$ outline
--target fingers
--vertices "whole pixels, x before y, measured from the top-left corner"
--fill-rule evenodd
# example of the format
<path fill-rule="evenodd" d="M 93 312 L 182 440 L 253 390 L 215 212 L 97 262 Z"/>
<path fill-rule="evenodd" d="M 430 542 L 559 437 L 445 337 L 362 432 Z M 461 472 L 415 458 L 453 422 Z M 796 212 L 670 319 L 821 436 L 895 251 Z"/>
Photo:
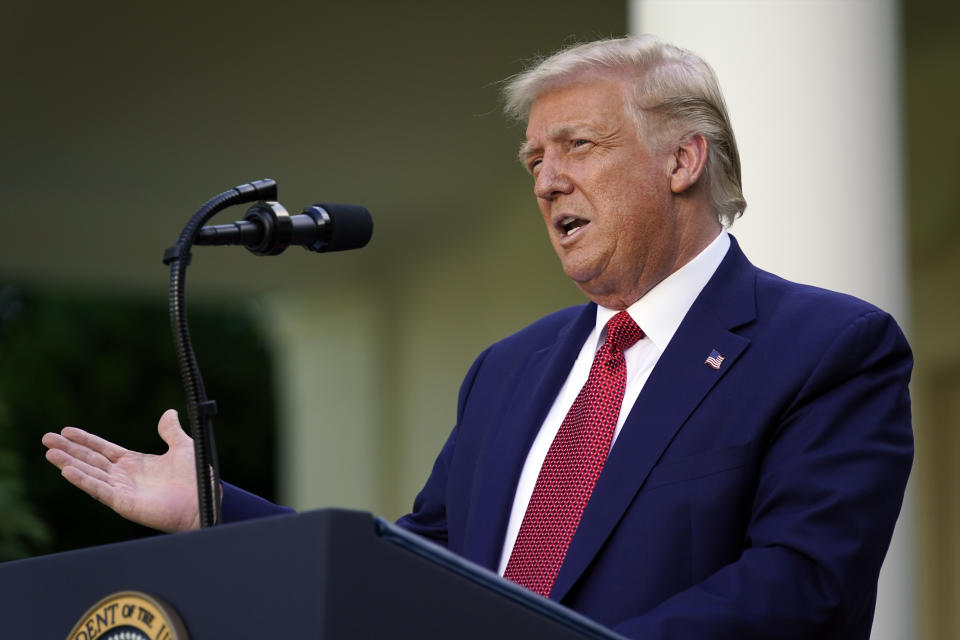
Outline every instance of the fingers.
<path fill-rule="evenodd" d="M 46 453 L 46 459 L 57 467 L 62 471 L 67 467 L 72 467 L 91 477 L 105 482 L 109 482 L 110 474 L 109 470 L 92 465 L 58 448 L 51 448 Z"/>
<path fill-rule="evenodd" d="M 84 462 L 61 446 L 52 446 L 46 452 L 45 456 L 47 460 L 53 464 L 61 470 L 65 467 L 72 464 L 81 465 L 85 465 L 89 468 L 97 468 L 90 464 Z M 109 465 L 108 461 L 105 466 Z"/>
<path fill-rule="evenodd" d="M 65 465 L 72 459 L 78 460 L 98 469 L 107 470 L 126 450 L 97 437 L 77 429 L 67 427 L 63 430 L 62 434 L 48 433 L 43 436 L 42 441 L 49 449 L 47 459 L 62 469 L 64 465 L 57 462 L 62 460 Z"/>
<path fill-rule="evenodd" d="M 76 452 L 86 451 L 85 455 L 77 455 L 80 458 L 96 466 L 102 466 L 93 461 L 91 453 L 98 454 L 113 464 L 123 455 L 127 453 L 126 449 L 100 437 L 75 427 L 65 427 L 61 432 L 62 441 L 56 441 L 68 452 L 76 456 Z M 57 434 L 46 434 L 55 436 Z"/>
<path fill-rule="evenodd" d="M 52 434 L 47 434 L 44 438 L 44 444 L 49 447 L 45 455 L 46 459 L 61 470 L 71 462 L 71 461 L 76 459 L 61 449 L 56 447 L 52 444 L 49 444 L 47 436 Z"/>
<path fill-rule="evenodd" d="M 72 484 L 100 502 L 109 506 L 113 505 L 114 489 L 109 484 L 99 479 L 86 474 L 80 469 L 74 466 L 64 466 L 61 472 L 63 477 Z"/>
<path fill-rule="evenodd" d="M 61 475 L 69 482 L 102 503 L 112 507 L 115 497 L 115 491 L 110 482 L 110 476 L 108 472 L 101 468 L 85 461 L 77 456 L 84 456 L 101 465 L 110 465 L 109 461 L 102 455 L 83 448 L 59 434 L 46 433 L 41 440 L 48 448 L 45 458 L 61 470 Z"/>

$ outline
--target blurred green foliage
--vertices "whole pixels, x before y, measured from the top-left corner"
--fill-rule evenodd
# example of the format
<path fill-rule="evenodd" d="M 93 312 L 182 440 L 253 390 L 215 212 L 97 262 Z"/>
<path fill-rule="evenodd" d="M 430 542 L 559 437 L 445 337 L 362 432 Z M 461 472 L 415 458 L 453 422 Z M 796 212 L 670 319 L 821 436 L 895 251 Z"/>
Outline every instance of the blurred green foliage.
<path fill-rule="evenodd" d="M 151 530 L 129 523 L 67 483 L 45 459 L 41 435 L 68 425 L 82 427 L 131 449 L 161 454 L 166 449 L 156 432 L 156 421 L 165 408 L 177 408 L 185 417 L 184 396 L 175 360 L 166 300 L 119 297 L 85 293 L 36 290 L 0 284 L 0 561 L 106 543 L 154 534 Z M 205 307 L 188 301 L 191 336 L 209 396 L 217 401 L 221 412 L 214 422 L 223 478 L 268 498 L 274 498 L 274 405 L 269 351 L 249 305 L 242 301 Z"/>

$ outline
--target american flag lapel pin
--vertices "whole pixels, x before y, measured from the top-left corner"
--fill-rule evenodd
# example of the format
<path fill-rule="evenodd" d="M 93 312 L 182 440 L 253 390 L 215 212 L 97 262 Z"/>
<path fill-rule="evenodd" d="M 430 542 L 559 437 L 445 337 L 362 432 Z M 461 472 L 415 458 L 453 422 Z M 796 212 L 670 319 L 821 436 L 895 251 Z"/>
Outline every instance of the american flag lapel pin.
<path fill-rule="evenodd" d="M 704 362 L 710 366 L 715 370 L 719 370 L 719 369 L 724 359 L 724 357 L 714 348 Z"/>

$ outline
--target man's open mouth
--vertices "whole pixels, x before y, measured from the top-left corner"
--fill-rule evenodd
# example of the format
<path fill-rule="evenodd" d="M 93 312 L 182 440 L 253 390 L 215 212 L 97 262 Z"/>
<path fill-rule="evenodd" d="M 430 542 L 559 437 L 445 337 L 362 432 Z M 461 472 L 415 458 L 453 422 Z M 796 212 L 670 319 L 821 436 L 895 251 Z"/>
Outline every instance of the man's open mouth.
<path fill-rule="evenodd" d="M 589 224 L 589 221 L 572 216 L 567 216 L 560 221 L 559 226 L 565 236 L 570 236 L 577 232 L 585 225 Z"/>

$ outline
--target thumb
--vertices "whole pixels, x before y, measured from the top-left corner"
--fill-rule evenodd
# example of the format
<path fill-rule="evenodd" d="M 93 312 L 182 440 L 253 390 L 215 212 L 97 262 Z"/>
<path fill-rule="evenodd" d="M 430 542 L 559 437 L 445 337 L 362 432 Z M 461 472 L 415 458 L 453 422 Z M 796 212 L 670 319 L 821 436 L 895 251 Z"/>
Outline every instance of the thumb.
<path fill-rule="evenodd" d="M 190 438 L 184 431 L 179 421 L 177 410 L 169 409 L 162 414 L 159 420 L 157 429 L 160 436 L 169 447 L 173 447 L 176 445 L 182 445 L 185 441 L 189 442 Z"/>

